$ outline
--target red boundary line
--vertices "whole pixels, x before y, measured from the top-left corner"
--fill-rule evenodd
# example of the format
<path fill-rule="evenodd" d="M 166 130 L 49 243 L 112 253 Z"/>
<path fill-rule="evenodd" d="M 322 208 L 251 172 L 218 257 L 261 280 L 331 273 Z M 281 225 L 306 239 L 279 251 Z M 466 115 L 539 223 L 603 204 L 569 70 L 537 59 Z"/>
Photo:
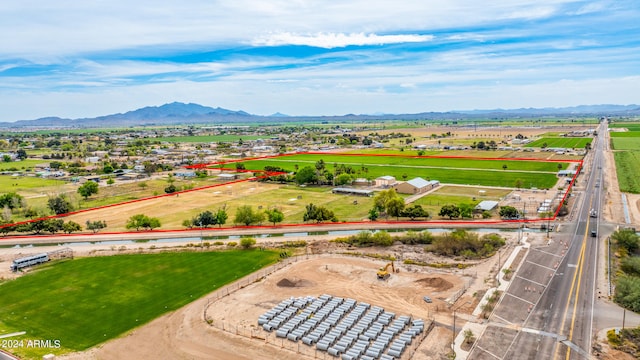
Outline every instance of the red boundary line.
<path fill-rule="evenodd" d="M 396 154 L 372 154 L 350 153 L 314 152 L 295 152 L 297 153 L 282 154 L 257 157 L 251 157 L 211 163 L 199 164 L 184 166 L 188 169 L 210 169 L 223 171 L 227 170 L 241 172 L 264 173 L 264 175 L 217 184 L 148 197 L 112 204 L 79 210 L 63 214 L 49 216 L 8 224 L 0 225 L 0 228 L 8 227 L 50 219 L 62 218 L 73 215 L 150 200 L 214 188 L 227 185 L 250 181 L 285 174 L 284 172 L 267 172 L 263 170 L 253 170 L 225 168 L 211 168 L 211 166 L 223 165 L 233 163 L 308 154 L 309 155 L 371 156 L 382 157 L 459 159 L 502 161 L 530 161 L 568 163 L 577 163 L 578 167 L 562 199 L 561 204 L 565 202 L 583 166 L 583 160 L 551 160 L 528 158 L 473 157 L 455 156 L 435 156 L 431 155 L 419 156 Z M 438 225 L 445 224 L 471 225 L 476 224 L 485 225 L 489 224 L 522 223 L 533 223 L 543 221 L 556 221 L 560 209 L 559 205 L 553 216 L 549 218 L 515 220 L 469 221 L 444 220 L 436 221 L 378 221 L 374 223 L 385 224 L 417 224 L 421 223 Z M 329 224 L 338 225 L 371 224 L 371 221 L 356 221 L 354 222 L 319 223 L 285 224 L 279 226 L 280 228 L 305 227 L 312 227 Z M 200 228 L 192 229 L 170 229 L 129 232 L 104 232 L 99 235 L 111 235 L 141 233 L 151 233 L 176 232 L 200 230 Z M 216 228 L 205 228 L 209 230 L 252 229 L 272 229 L 277 227 L 259 225 L 261 226 L 239 226 Z M 82 234 L 56 234 L 51 236 L 75 236 L 98 235 L 94 234 L 80 233 Z M 30 238 L 34 235 L 12 235 L 11 238 Z"/>

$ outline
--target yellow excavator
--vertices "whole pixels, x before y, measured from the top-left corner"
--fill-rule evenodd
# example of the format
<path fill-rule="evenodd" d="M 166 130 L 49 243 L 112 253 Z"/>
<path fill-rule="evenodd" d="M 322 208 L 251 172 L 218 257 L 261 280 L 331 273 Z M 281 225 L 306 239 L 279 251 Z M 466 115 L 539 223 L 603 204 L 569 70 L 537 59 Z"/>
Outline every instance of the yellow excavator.
<path fill-rule="evenodd" d="M 377 278 L 381 280 L 385 280 L 389 278 L 390 274 L 388 270 L 390 266 L 393 273 L 395 270 L 394 263 L 395 262 L 391 261 L 382 268 L 381 267 L 377 273 Z"/>

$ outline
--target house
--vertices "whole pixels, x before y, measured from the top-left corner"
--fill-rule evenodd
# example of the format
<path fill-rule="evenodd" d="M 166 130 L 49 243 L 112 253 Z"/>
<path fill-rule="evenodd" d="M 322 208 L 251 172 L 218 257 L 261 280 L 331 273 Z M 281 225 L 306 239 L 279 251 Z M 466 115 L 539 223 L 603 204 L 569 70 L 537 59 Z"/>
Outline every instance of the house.
<path fill-rule="evenodd" d="M 389 188 L 395 185 L 397 182 L 395 177 L 388 175 L 384 176 L 382 176 L 375 179 L 375 185 L 376 187 L 385 188 Z"/>
<path fill-rule="evenodd" d="M 406 194 L 418 194 L 423 193 L 432 189 L 440 185 L 440 182 L 436 180 L 431 180 L 429 181 L 419 177 L 415 178 L 405 182 L 401 182 L 394 185 L 395 190 L 399 193 Z"/>

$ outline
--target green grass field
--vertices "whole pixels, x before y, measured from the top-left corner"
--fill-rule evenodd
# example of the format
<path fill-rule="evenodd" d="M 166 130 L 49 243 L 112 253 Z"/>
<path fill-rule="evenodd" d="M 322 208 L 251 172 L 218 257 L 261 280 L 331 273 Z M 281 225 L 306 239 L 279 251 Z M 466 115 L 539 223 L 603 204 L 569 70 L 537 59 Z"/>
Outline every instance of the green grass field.
<path fill-rule="evenodd" d="M 341 164 L 349 164 L 353 166 L 368 165 L 372 165 L 416 167 L 430 167 L 449 168 L 503 170 L 502 165 L 507 165 L 509 170 L 541 171 L 556 172 L 558 163 L 551 162 L 537 161 L 499 160 L 482 160 L 470 158 L 445 158 L 441 157 L 435 158 L 423 157 L 419 158 L 415 157 L 385 156 L 348 156 L 337 154 L 299 154 L 297 155 L 285 156 L 273 159 L 268 159 L 268 161 L 276 160 L 275 161 L 313 164 L 322 159 L 325 163 L 327 168 L 331 169 L 334 163 Z M 483 152 L 479 152 L 477 156 L 482 156 Z"/>
<path fill-rule="evenodd" d="M 0 175 L 0 193 L 11 192 L 19 192 L 26 189 L 33 189 L 37 188 L 58 186 L 66 183 L 61 180 L 48 179 L 44 179 L 36 177 L 27 177 L 23 176 L 17 177 L 13 177 L 9 175 Z"/>
<path fill-rule="evenodd" d="M 44 163 L 48 163 L 51 161 L 45 160 L 25 159 L 27 160 L 8 162 L 0 162 L 0 171 L 13 171 L 9 169 L 16 169 L 22 171 L 34 168 L 38 164 Z"/>
<path fill-rule="evenodd" d="M 640 179 L 637 175 L 640 170 L 640 151 L 623 151 L 619 152 L 614 152 L 614 156 L 617 172 L 619 187 L 622 192 L 636 193 L 640 193 Z"/>
<path fill-rule="evenodd" d="M 640 123 L 635 123 L 631 122 L 629 123 L 619 123 L 609 124 L 609 127 L 612 128 L 624 128 L 629 130 L 630 131 L 640 131 Z"/>
<path fill-rule="evenodd" d="M 557 182 L 555 174 L 558 170 L 558 164 L 562 164 L 563 169 L 567 168 L 567 163 L 560 163 L 536 161 L 458 159 L 430 158 L 377 157 L 373 156 L 362 157 L 334 155 L 317 155 L 297 155 L 271 159 L 248 161 L 244 162 L 247 169 L 262 169 L 266 166 L 278 166 L 289 171 L 294 171 L 297 164 L 299 169 L 305 166 L 314 166 L 315 162 L 321 159 L 325 161 L 326 167 L 331 172 L 334 163 L 351 165 L 359 176 L 373 179 L 385 175 L 393 175 L 400 181 L 405 177 L 409 179 L 416 177 L 438 180 L 444 183 L 492 186 L 514 187 L 516 179 L 522 179 L 524 187 L 550 188 Z M 502 169 L 502 165 L 507 165 L 507 170 Z"/>
<path fill-rule="evenodd" d="M 48 353 L 60 354 L 65 352 L 83 350 L 118 336 L 163 314 L 177 309 L 224 285 L 275 262 L 279 258 L 276 251 L 243 251 L 213 252 L 192 252 L 125 255 L 83 258 L 45 265 L 37 271 L 0 285 L 0 333 L 27 331 L 26 335 L 11 339 L 59 339 L 62 347 L 58 349 L 31 349 L 21 348 L 17 355 L 28 358 L 39 358 Z"/>
<path fill-rule="evenodd" d="M 613 138 L 635 138 L 640 137 L 640 131 L 627 131 L 625 132 L 610 132 L 610 137 Z"/>
<path fill-rule="evenodd" d="M 585 145 L 593 142 L 593 138 L 586 138 L 564 137 L 544 137 L 526 145 L 526 147 L 542 147 L 546 143 L 547 147 L 552 148 L 569 148 L 584 149 Z"/>
<path fill-rule="evenodd" d="M 620 137 L 611 139 L 612 143 L 612 148 L 616 150 L 640 150 L 640 138 L 628 137 Z"/>

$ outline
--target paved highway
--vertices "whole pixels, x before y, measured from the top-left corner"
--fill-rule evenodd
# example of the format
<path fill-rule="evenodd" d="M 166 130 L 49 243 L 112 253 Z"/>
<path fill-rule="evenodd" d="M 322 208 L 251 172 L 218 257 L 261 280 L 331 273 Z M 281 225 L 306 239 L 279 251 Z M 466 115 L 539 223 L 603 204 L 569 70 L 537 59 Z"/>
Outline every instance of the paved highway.
<path fill-rule="evenodd" d="M 602 171 L 604 159 L 603 154 L 607 129 L 605 124 L 601 124 L 598 129 L 599 136 L 594 142 L 591 154 L 586 158 L 584 173 L 578 178 L 585 191 L 574 191 L 576 202 L 571 215 L 571 222 L 563 227 L 563 232 L 554 234 L 549 244 L 531 247 L 508 290 L 492 315 L 485 331 L 470 354 L 469 359 L 589 359 L 594 335 L 593 323 L 600 230 L 599 216 L 602 202 Z M 595 217 L 591 216 L 592 208 L 599 213 Z"/>

